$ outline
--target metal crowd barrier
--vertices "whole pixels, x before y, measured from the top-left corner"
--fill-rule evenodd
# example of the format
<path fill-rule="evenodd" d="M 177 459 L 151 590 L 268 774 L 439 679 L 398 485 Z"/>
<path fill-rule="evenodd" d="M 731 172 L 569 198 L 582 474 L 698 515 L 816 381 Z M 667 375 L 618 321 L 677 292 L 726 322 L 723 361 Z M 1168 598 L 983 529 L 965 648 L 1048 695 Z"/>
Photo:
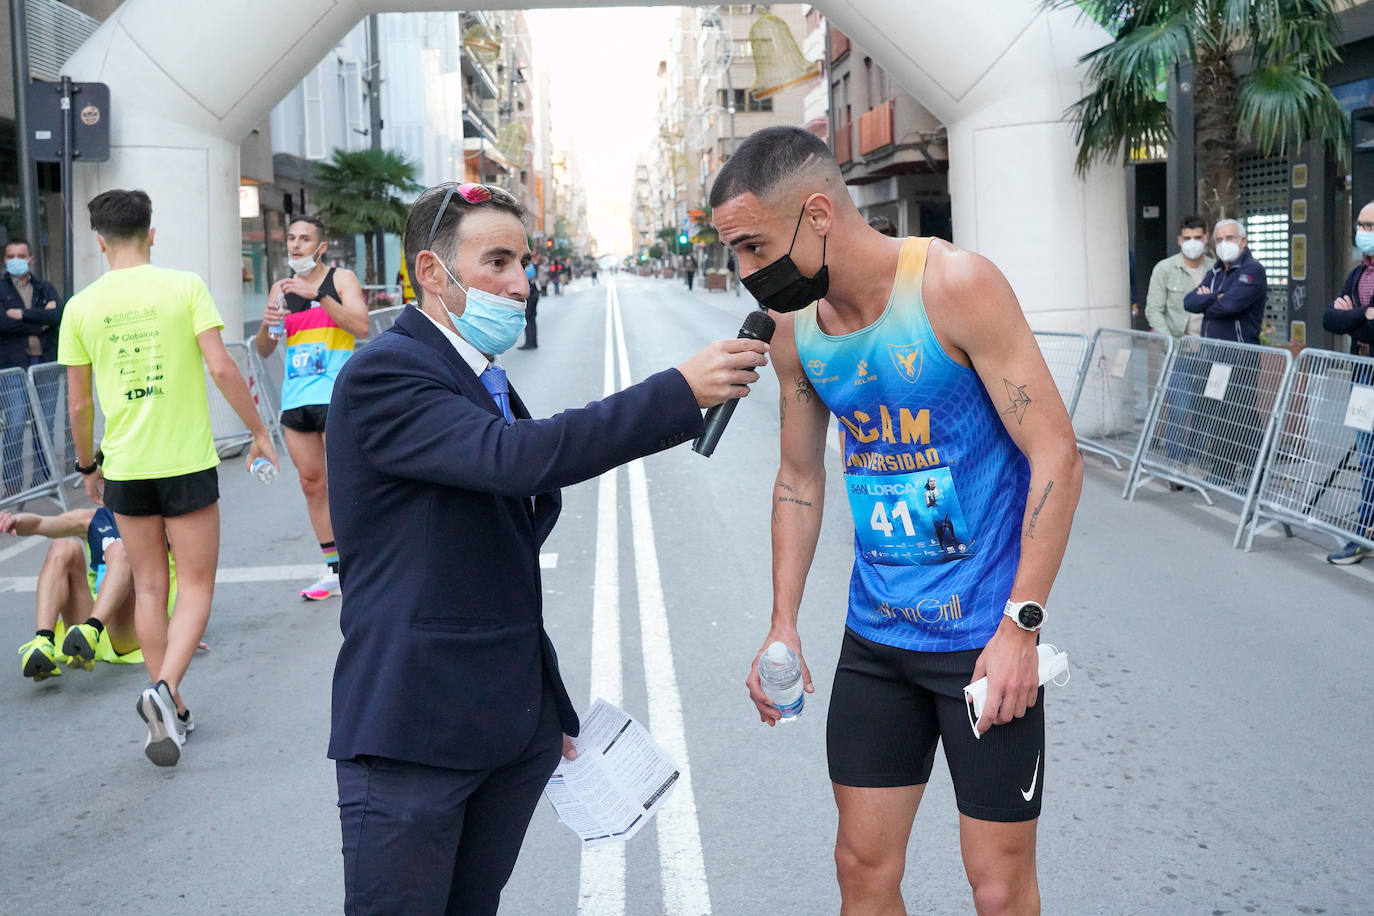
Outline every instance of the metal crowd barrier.
<path fill-rule="evenodd" d="M 1066 332 L 1035 331 L 1034 335 L 1065 405 L 1072 415 L 1073 403 L 1081 384 L 1085 360 L 1088 352 L 1088 338 L 1082 334 Z"/>
<path fill-rule="evenodd" d="M 371 311 L 369 315 L 369 331 L 367 340 L 372 340 L 392 326 L 406 306 L 399 305 Z"/>
<path fill-rule="evenodd" d="M 1100 328 L 1094 334 L 1071 413 L 1079 449 L 1106 457 L 1119 469 L 1133 466 L 1142 448 L 1150 421 L 1174 347 L 1174 338 L 1161 334 L 1132 330 Z"/>
<path fill-rule="evenodd" d="M 246 426 L 216 387 L 206 370 L 206 388 L 215 447 L 221 457 L 243 453 L 253 437 Z M 260 416 L 275 441 L 284 449 L 284 443 L 277 414 L 268 395 L 268 388 L 261 381 L 261 362 L 255 358 L 249 343 L 231 342 L 225 345 L 244 377 Z"/>
<path fill-rule="evenodd" d="M 68 508 L 62 488 L 63 469 L 56 461 L 47 428 L 48 401 L 40 398 L 25 368 L 0 369 L 0 488 L 0 508 L 23 504 L 35 498 L 49 497 L 57 501 L 64 511 Z M 62 417 L 66 416 L 65 399 L 60 406 Z"/>
<path fill-rule="evenodd" d="M 1254 502 L 1245 549 L 1250 550 L 1261 522 L 1282 524 L 1291 535 L 1290 525 L 1298 525 L 1335 538 L 1339 545 L 1352 540 L 1374 549 L 1374 358 L 1310 349 L 1301 352 L 1283 393 L 1273 448 Z"/>
<path fill-rule="evenodd" d="M 74 488 L 80 485 L 81 476 L 74 469 L 76 455 L 67 406 L 67 367 L 55 361 L 31 366 L 28 371 L 29 377 L 44 412 L 45 429 L 53 455 L 56 460 L 58 477 Z M 93 390 L 93 442 L 98 445 L 104 432 L 104 416 Z"/>
<path fill-rule="evenodd" d="M 1151 431 L 1129 473 L 1126 494 L 1132 500 L 1141 485 L 1152 476 L 1197 489 L 1210 505 L 1212 494 L 1236 499 L 1247 510 L 1251 507 L 1275 425 L 1281 397 L 1293 360 L 1288 350 L 1219 340 L 1187 337 L 1178 342 L 1146 426 Z M 1232 544 L 1238 546 L 1247 520 L 1243 510 Z"/>

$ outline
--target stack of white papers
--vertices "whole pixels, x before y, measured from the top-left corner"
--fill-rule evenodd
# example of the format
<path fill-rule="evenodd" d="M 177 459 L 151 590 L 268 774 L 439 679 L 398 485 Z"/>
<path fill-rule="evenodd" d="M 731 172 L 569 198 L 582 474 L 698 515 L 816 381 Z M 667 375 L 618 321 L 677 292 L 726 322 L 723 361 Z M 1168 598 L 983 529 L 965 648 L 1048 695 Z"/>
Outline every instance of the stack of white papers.
<path fill-rule="evenodd" d="M 671 794 L 681 773 L 642 725 L 618 707 L 598 698 L 581 720 L 581 734 L 573 740 L 579 756 L 573 761 L 563 757 L 544 790 L 559 819 L 579 835 L 585 848 L 627 840 L 640 830 Z"/>

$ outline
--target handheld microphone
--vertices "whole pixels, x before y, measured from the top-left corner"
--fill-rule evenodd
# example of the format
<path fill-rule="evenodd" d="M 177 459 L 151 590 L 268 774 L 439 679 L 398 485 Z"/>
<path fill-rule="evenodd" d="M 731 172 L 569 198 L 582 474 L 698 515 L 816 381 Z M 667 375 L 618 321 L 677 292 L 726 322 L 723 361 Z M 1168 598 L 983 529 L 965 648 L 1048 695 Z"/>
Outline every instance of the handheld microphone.
<path fill-rule="evenodd" d="M 704 431 L 694 442 L 692 450 L 708 458 L 712 455 L 725 428 L 739 400 L 731 399 L 708 410 L 705 418 Z M 741 338 L 753 339 L 766 343 L 770 342 L 775 330 L 775 320 L 761 307 L 747 315 L 737 336 Z"/>

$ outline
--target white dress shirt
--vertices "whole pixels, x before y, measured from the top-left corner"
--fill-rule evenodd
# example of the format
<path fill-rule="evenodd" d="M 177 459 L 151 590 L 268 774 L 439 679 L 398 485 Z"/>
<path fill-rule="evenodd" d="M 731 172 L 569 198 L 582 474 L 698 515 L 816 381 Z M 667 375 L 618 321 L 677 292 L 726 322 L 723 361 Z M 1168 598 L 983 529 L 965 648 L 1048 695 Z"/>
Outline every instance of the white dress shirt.
<path fill-rule="evenodd" d="M 489 366 L 499 364 L 497 360 L 490 359 L 458 334 L 441 324 L 417 306 L 412 305 L 440 331 L 451 343 L 459 355 L 468 365 L 479 379 Z"/>

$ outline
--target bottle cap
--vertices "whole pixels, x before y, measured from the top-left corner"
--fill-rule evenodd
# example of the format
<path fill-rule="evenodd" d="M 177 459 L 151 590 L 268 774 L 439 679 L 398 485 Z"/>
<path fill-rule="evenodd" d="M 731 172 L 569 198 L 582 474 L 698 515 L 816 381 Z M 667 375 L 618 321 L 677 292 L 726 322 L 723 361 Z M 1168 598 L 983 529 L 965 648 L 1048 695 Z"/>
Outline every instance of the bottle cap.
<path fill-rule="evenodd" d="M 768 647 L 764 654 L 765 659 L 771 663 L 782 665 L 788 663 L 791 650 L 788 646 L 780 641 L 774 641 Z"/>

